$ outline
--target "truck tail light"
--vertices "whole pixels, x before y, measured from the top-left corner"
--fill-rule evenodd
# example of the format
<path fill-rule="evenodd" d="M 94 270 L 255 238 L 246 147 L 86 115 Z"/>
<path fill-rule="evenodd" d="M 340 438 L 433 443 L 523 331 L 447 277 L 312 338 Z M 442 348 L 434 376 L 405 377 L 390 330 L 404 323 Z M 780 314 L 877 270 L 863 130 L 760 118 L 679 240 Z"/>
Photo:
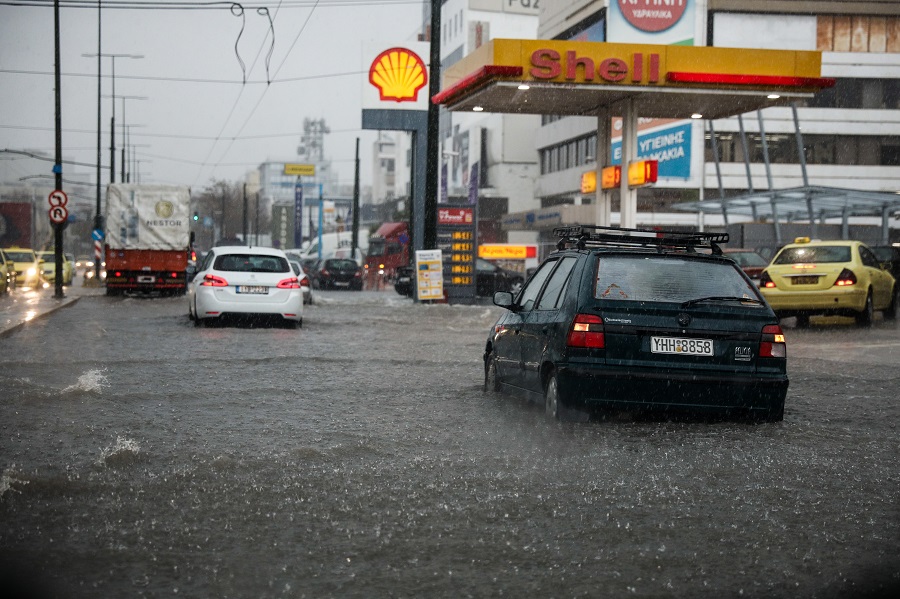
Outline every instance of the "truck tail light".
<path fill-rule="evenodd" d="M 786 358 L 786 347 L 785 338 L 782 330 L 779 325 L 765 325 L 762 330 L 761 340 L 759 350 L 759 356 L 765 358 Z"/>
<path fill-rule="evenodd" d="M 574 319 L 567 337 L 567 347 L 602 349 L 605 347 L 605 339 L 603 329 L 603 320 L 599 316 L 591 314 L 578 314 Z"/>
<path fill-rule="evenodd" d="M 299 289 L 300 285 L 299 281 L 297 277 L 290 277 L 282 280 L 277 283 L 276 287 L 280 289 Z"/>
<path fill-rule="evenodd" d="M 775 288 L 776 286 L 767 271 L 763 271 L 759 277 L 759 281 L 760 287 L 769 288 Z"/>
<path fill-rule="evenodd" d="M 210 274 L 205 275 L 203 280 L 200 284 L 201 286 L 220 287 L 224 287 L 229 286 L 227 282 L 224 278 Z"/>
<path fill-rule="evenodd" d="M 856 285 L 857 279 L 854 273 L 848 269 L 844 268 L 839 275 L 837 279 L 834 284 L 834 286 L 842 286 L 840 287 Z"/>

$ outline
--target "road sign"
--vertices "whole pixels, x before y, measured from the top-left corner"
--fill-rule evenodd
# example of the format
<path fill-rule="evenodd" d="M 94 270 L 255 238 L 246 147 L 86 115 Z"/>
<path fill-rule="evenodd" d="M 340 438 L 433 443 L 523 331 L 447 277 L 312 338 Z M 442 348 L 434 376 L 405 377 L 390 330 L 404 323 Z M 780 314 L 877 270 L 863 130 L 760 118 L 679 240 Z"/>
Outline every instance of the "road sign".
<path fill-rule="evenodd" d="M 102 230 L 98 229 L 93 229 L 91 234 L 92 238 L 96 241 L 100 241 L 104 239 L 104 234 Z"/>
<path fill-rule="evenodd" d="M 48 199 L 49 205 L 52 207 L 63 207 L 67 205 L 68 199 L 67 194 L 61 190 L 55 190 L 49 194 Z"/>
<path fill-rule="evenodd" d="M 68 217 L 68 212 L 65 206 L 60 205 L 58 206 L 52 206 L 49 210 L 49 216 L 51 221 L 55 224 L 60 224 L 66 221 Z"/>

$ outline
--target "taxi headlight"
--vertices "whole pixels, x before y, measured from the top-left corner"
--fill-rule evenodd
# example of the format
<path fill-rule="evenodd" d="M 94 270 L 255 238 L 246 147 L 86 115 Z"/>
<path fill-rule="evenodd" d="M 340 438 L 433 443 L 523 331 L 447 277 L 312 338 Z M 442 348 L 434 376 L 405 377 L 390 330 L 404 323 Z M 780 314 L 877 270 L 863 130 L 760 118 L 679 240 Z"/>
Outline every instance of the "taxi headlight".
<path fill-rule="evenodd" d="M 26 274 L 28 276 L 32 276 L 36 275 L 37 271 L 36 268 L 32 267 L 27 269 Z"/>

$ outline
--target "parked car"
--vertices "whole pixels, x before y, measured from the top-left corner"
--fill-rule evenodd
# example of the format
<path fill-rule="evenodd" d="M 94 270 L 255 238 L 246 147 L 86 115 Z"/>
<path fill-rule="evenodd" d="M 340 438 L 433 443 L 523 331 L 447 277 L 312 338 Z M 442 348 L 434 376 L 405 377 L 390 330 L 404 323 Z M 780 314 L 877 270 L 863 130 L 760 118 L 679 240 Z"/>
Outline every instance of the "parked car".
<path fill-rule="evenodd" d="M 728 257 L 734 260 L 744 271 L 744 272 L 757 283 L 762 272 L 768 264 L 767 260 L 754 250 L 742 248 L 730 248 L 723 249 L 723 253 Z"/>
<path fill-rule="evenodd" d="M 885 270 L 871 249 L 862 242 L 842 240 L 825 241 L 797 238 L 794 243 L 785 245 L 775 256 L 760 278 L 760 290 L 779 317 L 796 317 L 798 327 L 808 326 L 810 315 L 837 315 L 854 317 L 860 326 L 871 326 L 875 311 L 883 311 L 885 318 L 895 319 L 900 301 L 900 288 L 891 274 Z"/>
<path fill-rule="evenodd" d="M 500 291 L 508 291 L 515 295 L 520 291 L 524 282 L 524 277 L 519 273 L 505 269 L 487 260 L 480 258 L 476 258 L 476 295 L 480 297 L 492 297 L 495 292 Z"/>
<path fill-rule="evenodd" d="M 516 297 L 510 292 L 496 292 L 493 303 L 506 309 L 489 332 L 484 353 L 485 391 L 516 393 L 542 403 L 549 417 L 581 420 L 599 411 L 616 410 L 663 413 L 702 412 L 724 415 L 746 415 L 762 421 L 782 421 L 788 385 L 785 338 L 776 316 L 747 275 L 719 250 L 719 243 L 728 242 L 728 233 L 684 233 L 586 226 L 556 228 L 560 248 L 545 260 Z"/>
<path fill-rule="evenodd" d="M 290 264 L 300 283 L 303 294 L 303 300 L 304 304 L 309 305 L 313 303 L 310 278 L 305 272 L 302 266 L 298 261 L 290 259 L 290 255 L 288 255 Z"/>
<path fill-rule="evenodd" d="M 261 317 L 274 317 L 298 328 L 302 326 L 303 310 L 303 295 L 300 283 L 283 252 L 273 248 L 238 246 L 218 246 L 209 251 L 204 258 L 195 277 L 189 286 L 188 296 L 190 317 L 197 326 L 226 317 L 238 317 L 246 319 L 257 319 Z"/>
<path fill-rule="evenodd" d="M 364 279 L 364 270 L 355 260 L 343 258 L 330 258 L 318 261 L 311 273 L 314 285 L 318 289 L 349 289 L 358 291 L 362 290 Z"/>
<path fill-rule="evenodd" d="M 13 261 L 18 285 L 29 287 L 40 287 L 44 281 L 42 275 L 42 266 L 41 261 L 32 249 L 15 247 L 4 248 L 7 257 Z"/>
<path fill-rule="evenodd" d="M 7 294 L 10 290 L 10 282 L 9 271 L 15 267 L 11 266 L 8 266 L 4 257 L 0 254 L 0 293 Z"/>
<path fill-rule="evenodd" d="M 871 249 L 879 261 L 882 267 L 889 271 L 895 279 L 900 281 L 900 247 L 891 245 L 885 246 L 871 246 Z"/>

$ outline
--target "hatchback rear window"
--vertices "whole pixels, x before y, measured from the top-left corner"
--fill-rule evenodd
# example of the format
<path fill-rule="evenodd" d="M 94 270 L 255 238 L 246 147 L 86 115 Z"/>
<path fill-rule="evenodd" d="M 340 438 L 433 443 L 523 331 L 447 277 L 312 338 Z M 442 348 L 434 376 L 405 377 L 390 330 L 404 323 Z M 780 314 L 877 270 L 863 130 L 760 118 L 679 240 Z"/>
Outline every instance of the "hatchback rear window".
<path fill-rule="evenodd" d="M 288 261 L 284 258 L 278 256 L 262 255 L 238 254 L 227 254 L 216 258 L 214 266 L 214 270 L 234 272 L 266 272 L 277 273 L 290 272 L 290 267 Z"/>
<path fill-rule="evenodd" d="M 325 262 L 325 267 L 339 270 L 345 270 L 356 269 L 357 265 L 355 261 L 351 260 L 337 259 L 339 260 L 329 260 Z"/>
<path fill-rule="evenodd" d="M 698 298 L 719 296 L 758 299 L 758 295 L 752 284 L 747 282 L 736 267 L 732 264 L 713 261 L 649 256 L 601 256 L 598 262 L 597 282 L 595 293 L 596 299 L 653 302 L 682 302 Z"/>
<path fill-rule="evenodd" d="M 775 259 L 773 263 L 778 264 L 821 263 L 836 263 L 849 262 L 851 259 L 850 246 L 810 246 L 808 247 L 797 247 L 784 249 Z"/>

